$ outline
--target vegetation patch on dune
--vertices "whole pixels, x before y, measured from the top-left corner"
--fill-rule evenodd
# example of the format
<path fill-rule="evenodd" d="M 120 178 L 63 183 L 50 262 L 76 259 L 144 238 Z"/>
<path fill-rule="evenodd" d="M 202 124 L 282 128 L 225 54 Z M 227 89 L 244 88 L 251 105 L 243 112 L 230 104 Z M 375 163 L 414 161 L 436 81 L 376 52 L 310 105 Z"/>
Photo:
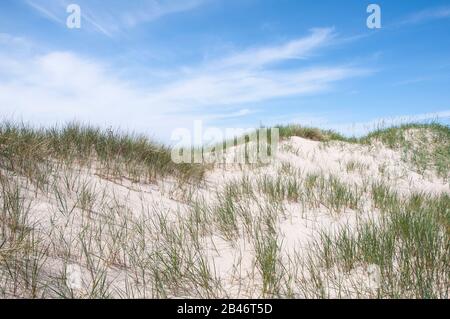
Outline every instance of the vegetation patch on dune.
<path fill-rule="evenodd" d="M 375 141 L 379 141 L 391 148 L 402 152 L 405 161 L 413 164 L 416 169 L 421 173 L 428 169 L 434 170 L 442 177 L 447 180 L 450 178 L 449 174 L 450 168 L 450 127 L 448 126 L 436 123 L 428 124 L 406 124 L 399 126 L 376 130 L 360 140 L 362 143 L 369 144 Z"/>
<path fill-rule="evenodd" d="M 96 127 L 84 126 L 74 123 L 61 127 L 35 129 L 27 125 L 4 122 L 0 124 L 0 165 L 5 169 L 18 172 L 30 178 L 39 178 L 38 174 L 49 174 L 53 163 L 58 161 L 67 165 L 94 165 L 106 176 L 114 178 L 126 177 L 136 181 L 152 181 L 159 177 L 173 176 L 180 179 L 189 180 L 202 180 L 205 168 L 200 165 L 188 164 L 176 164 L 172 161 L 170 148 L 151 141 L 147 137 L 110 130 L 102 130 Z"/>

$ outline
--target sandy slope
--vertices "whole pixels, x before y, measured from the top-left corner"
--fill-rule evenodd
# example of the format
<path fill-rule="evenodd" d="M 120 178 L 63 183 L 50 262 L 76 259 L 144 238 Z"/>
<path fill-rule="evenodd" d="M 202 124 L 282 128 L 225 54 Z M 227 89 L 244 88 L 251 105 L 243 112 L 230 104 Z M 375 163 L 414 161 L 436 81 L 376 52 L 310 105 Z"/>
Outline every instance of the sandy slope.
<path fill-rule="evenodd" d="M 246 177 L 257 187 L 256 181 L 264 176 L 287 178 L 292 171 L 301 176 L 312 174 L 336 177 L 345 184 L 362 189 L 376 182 L 383 182 L 406 196 L 414 192 L 441 193 L 450 193 L 450 185 L 431 171 L 420 174 L 402 160 L 402 154 L 378 144 L 367 146 L 337 142 L 323 143 L 293 137 L 281 143 L 277 158 L 269 165 L 257 167 L 223 166 L 218 165 L 207 174 L 206 181 L 199 185 L 184 185 L 180 187 L 173 179 L 161 180 L 152 185 L 134 183 L 128 180 L 110 180 L 104 177 L 94 168 L 69 168 L 59 173 L 60 195 L 51 188 L 47 194 L 40 190 L 36 190 L 22 179 L 21 184 L 31 204 L 31 215 L 44 241 L 52 244 L 42 268 L 49 281 L 65 278 L 67 286 L 74 289 L 76 296 L 86 296 L 91 284 L 90 265 L 83 247 L 86 242 L 90 243 L 89 249 L 92 254 L 101 256 L 96 263 L 96 272 L 105 271 L 110 293 L 114 296 L 132 296 L 123 292 L 134 286 L 133 297 L 151 297 L 154 290 L 153 284 L 144 283 L 135 267 L 138 257 L 144 258 L 152 249 L 157 249 L 164 240 L 158 236 L 159 229 L 155 222 L 156 211 L 166 218 L 173 227 L 187 219 L 196 199 L 205 205 L 214 205 L 225 185 Z M 213 226 L 200 237 L 200 249 L 221 288 L 214 293 L 218 296 L 239 297 L 261 297 L 261 274 L 255 266 L 255 251 L 251 237 L 240 223 L 237 238 L 227 239 Z M 283 261 L 287 264 L 307 254 L 309 242 L 314 239 L 320 229 L 334 230 L 345 224 L 350 227 L 360 220 L 366 218 L 376 218 L 378 212 L 371 207 L 370 198 L 361 194 L 362 208 L 359 212 L 349 209 L 334 214 L 325 206 L 311 208 L 299 202 L 284 201 L 276 220 L 277 233 Z M 371 290 L 375 269 L 363 265 L 341 280 L 348 285 L 367 285 Z M 271 205 L 271 200 L 258 193 L 256 202 L 252 200 L 248 206 L 255 217 L 261 210 L 256 203 Z M 80 209 L 80 201 L 83 185 L 91 194 L 95 194 L 95 200 L 89 201 L 89 208 Z M 190 291 L 171 289 L 171 296 L 205 296 L 194 289 Z M 148 225 L 148 232 L 143 231 L 144 242 L 136 230 L 140 225 Z M 299 268 L 290 270 L 301 278 L 301 263 L 292 262 Z M 294 296 L 302 296 L 302 291 L 294 291 Z M 125 235 L 121 229 L 128 229 Z"/>

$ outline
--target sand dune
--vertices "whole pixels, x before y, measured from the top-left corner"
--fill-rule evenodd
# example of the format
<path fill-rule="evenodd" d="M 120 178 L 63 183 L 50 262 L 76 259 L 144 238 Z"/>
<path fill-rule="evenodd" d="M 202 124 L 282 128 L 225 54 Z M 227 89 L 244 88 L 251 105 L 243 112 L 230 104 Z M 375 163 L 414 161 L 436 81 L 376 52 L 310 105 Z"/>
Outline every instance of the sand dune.
<path fill-rule="evenodd" d="M 278 153 L 269 165 L 214 165 L 207 168 L 201 179 L 179 178 L 172 174 L 150 177 L 140 171 L 133 174 L 126 162 L 112 163 L 93 157 L 87 161 L 62 159 L 55 156 L 37 160 L 30 173 L 19 165 L 19 159 L 6 151 L 12 148 L 3 131 L 0 172 L 3 208 L 0 217 L 2 228 L 0 239 L 0 295 L 7 297 L 143 298 L 214 297 L 268 298 L 331 298 L 422 297 L 427 294 L 447 299 L 449 292 L 449 189 L 448 152 L 438 168 L 433 153 L 439 142 L 448 147 L 449 141 L 437 136 L 431 127 L 401 130 L 405 138 L 399 147 L 388 146 L 381 136 L 373 136 L 370 142 L 316 141 L 296 136 L 285 137 L 280 144 Z M 413 157 L 422 154 L 413 146 L 428 150 L 421 164 Z"/>

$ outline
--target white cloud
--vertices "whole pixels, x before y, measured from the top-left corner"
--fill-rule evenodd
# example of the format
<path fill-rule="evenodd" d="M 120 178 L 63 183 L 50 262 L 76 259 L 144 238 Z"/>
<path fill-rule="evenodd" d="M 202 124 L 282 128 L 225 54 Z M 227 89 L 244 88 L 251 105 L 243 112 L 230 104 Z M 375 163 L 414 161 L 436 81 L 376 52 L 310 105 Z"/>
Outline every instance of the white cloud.
<path fill-rule="evenodd" d="M 321 92 L 328 89 L 331 84 L 338 81 L 363 74 L 363 70 L 340 66 L 336 67 L 316 68 L 306 70 L 301 69 L 290 71 L 272 71 L 242 70 L 236 69 L 215 73 L 203 73 L 182 80 L 163 88 L 154 94 L 155 102 L 167 104 L 181 111 L 194 105 L 198 107 L 227 105 L 248 103 L 289 96 L 311 94 Z"/>
<path fill-rule="evenodd" d="M 149 121 L 162 116 L 164 112 L 150 103 L 150 96 L 143 91 L 137 89 L 118 78 L 105 67 L 97 62 L 91 61 L 70 53 L 54 52 L 46 55 L 34 57 L 30 62 L 24 62 L 23 66 L 13 78 L 3 83 L 0 88 L 0 103 L 3 113 L 8 112 L 27 117 L 52 121 L 75 119 L 126 126 L 131 126 L 134 122 L 140 125 L 139 129 L 145 128 L 145 116 L 149 116 Z"/>
<path fill-rule="evenodd" d="M 332 31 L 328 29 L 315 29 L 308 36 L 275 46 L 268 46 L 236 53 L 232 55 L 209 62 L 205 65 L 195 68 L 191 68 L 183 78 L 158 89 L 153 96 L 156 103 L 168 104 L 180 110 L 186 107 L 216 106 L 247 103 L 288 96 L 317 93 L 328 89 L 331 84 L 340 80 L 364 74 L 367 70 L 344 66 L 318 67 L 312 68 L 292 67 L 288 70 L 270 68 L 269 64 L 282 63 L 288 60 L 311 54 L 329 43 L 332 38 Z"/>
<path fill-rule="evenodd" d="M 260 48 L 256 52 L 271 52 L 267 55 L 262 54 L 259 63 L 251 64 L 244 68 L 244 62 L 221 65 L 220 61 L 244 61 L 243 57 L 247 53 L 239 53 L 190 69 L 195 71 L 178 73 L 169 81 L 150 88 L 126 81 L 119 76 L 121 70 L 115 70 L 106 64 L 67 52 L 54 52 L 38 55 L 31 55 L 27 58 L 18 58 L 14 55 L 4 57 L 7 64 L 0 63 L 0 109 L 2 115 L 15 115 L 27 120 L 49 124 L 55 122 L 76 119 L 97 124 L 112 125 L 155 134 L 166 139 L 173 128 L 180 127 L 190 127 L 194 119 L 202 119 L 206 121 L 249 116 L 253 111 L 249 105 L 258 102 L 263 102 L 270 99 L 319 93 L 329 88 L 338 81 L 363 74 L 364 70 L 346 66 L 338 66 L 307 68 L 274 69 L 266 68 L 264 64 L 282 62 L 302 54 L 310 53 L 326 44 L 329 38 L 324 32 L 313 31 L 311 35 L 285 44 Z M 294 50 L 289 43 L 296 43 Z"/>

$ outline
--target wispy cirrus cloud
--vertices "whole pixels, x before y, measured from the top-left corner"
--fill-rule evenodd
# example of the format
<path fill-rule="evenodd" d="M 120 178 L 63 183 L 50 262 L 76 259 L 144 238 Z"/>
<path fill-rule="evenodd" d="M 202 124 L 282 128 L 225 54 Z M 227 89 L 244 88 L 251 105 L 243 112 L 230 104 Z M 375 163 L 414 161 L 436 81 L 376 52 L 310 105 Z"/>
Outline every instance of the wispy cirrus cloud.
<path fill-rule="evenodd" d="M 419 76 L 421 77 L 409 78 L 405 80 L 395 82 L 392 84 L 394 87 L 398 86 L 402 86 L 420 83 L 426 82 L 432 80 L 432 77 L 430 76 Z"/>
<path fill-rule="evenodd" d="M 211 2 L 214 0 L 185 0 L 157 1 L 154 0 L 150 1 L 144 1 L 134 10 L 126 12 L 121 15 L 121 22 L 129 27 L 133 27 L 138 24 L 143 23 L 150 22 L 165 16 L 186 11 L 192 10 L 206 3 L 207 1 Z"/>
<path fill-rule="evenodd" d="M 113 37 L 122 33 L 127 29 L 131 28 L 143 23 L 148 23 L 166 16 L 187 11 L 192 10 L 212 0 L 135 0 L 130 2 L 119 0 L 112 0 L 108 1 L 100 0 L 77 0 L 76 3 L 81 6 L 82 11 L 83 27 L 90 31 L 95 31 L 109 37 Z M 75 1 L 63 0 L 49 0 L 44 3 L 34 0 L 25 0 L 26 4 L 42 16 L 58 24 L 65 24 L 67 16 L 66 7 Z"/>
<path fill-rule="evenodd" d="M 400 21 L 399 25 L 417 24 L 420 23 L 434 20 L 450 18 L 450 6 L 443 6 L 445 7 L 440 7 L 432 8 L 413 13 L 401 21 Z"/>
<path fill-rule="evenodd" d="M 25 114 L 36 121 L 40 120 L 47 123 L 77 119 L 98 124 L 106 123 L 147 132 L 159 132 L 159 136 L 166 138 L 174 127 L 190 127 L 194 120 L 216 121 L 231 118 L 243 118 L 255 112 L 252 105 L 273 99 L 322 93 L 340 81 L 367 74 L 367 70 L 352 66 L 343 65 L 310 67 L 305 60 L 301 60 L 299 66 L 288 68 L 274 68 L 273 64 L 283 63 L 301 57 L 305 58 L 325 46 L 333 37 L 330 29 L 316 29 L 306 36 L 275 45 L 271 44 L 249 50 L 245 49 L 200 65 L 191 65 L 188 72 L 177 72 L 170 70 L 172 77 L 149 87 L 128 81 L 120 77 L 120 71 L 107 63 L 68 52 L 49 52 L 45 54 L 32 55 L 27 59 L 10 56 L 8 65 L 0 65 L 0 104 L 4 114 Z M 259 58 L 251 59 L 252 54 Z M 222 61 L 234 61 L 227 63 Z"/>
<path fill-rule="evenodd" d="M 195 106 L 199 108 L 203 107 L 261 102 L 265 100 L 289 96 L 310 94 L 322 92 L 328 88 L 333 83 L 348 78 L 366 74 L 369 70 L 348 66 L 326 66 L 310 68 L 302 65 L 285 70 L 271 67 L 275 64 L 279 64 L 294 59 L 304 58 L 328 44 L 334 37 L 332 29 L 314 29 L 307 36 L 276 45 L 269 45 L 249 50 L 245 49 L 225 57 L 219 58 L 204 65 L 191 68 L 180 80 L 176 80 L 158 89 L 154 95 L 155 101 L 165 104 L 169 104 L 179 110 Z"/>
<path fill-rule="evenodd" d="M 315 50 L 330 43 L 335 36 L 333 28 L 323 28 L 319 29 L 312 29 L 310 35 L 306 37 L 295 39 L 279 45 L 251 49 L 235 54 L 220 61 L 221 65 L 228 67 L 229 66 L 236 66 L 255 67 L 290 59 L 304 59 Z"/>
<path fill-rule="evenodd" d="M 68 14 L 66 11 L 67 7 L 71 2 L 64 0 L 50 0 L 44 3 L 33 0 L 25 0 L 25 3 L 38 14 L 51 21 L 65 27 Z M 82 28 L 86 30 L 98 32 L 108 37 L 112 37 L 113 31 L 118 29 L 117 28 L 112 19 L 104 26 L 96 20 L 95 16 L 91 12 L 90 8 L 93 3 L 85 3 L 82 1 L 78 1 L 81 6 L 82 12 Z"/>
<path fill-rule="evenodd" d="M 234 119 L 242 117 L 245 117 L 249 115 L 257 113 L 257 111 L 256 110 L 252 110 L 245 108 L 246 109 L 242 109 L 228 113 L 218 113 L 210 115 L 206 117 L 209 120 L 215 120 Z"/>
<path fill-rule="evenodd" d="M 64 18 L 62 16 L 60 12 L 59 14 L 55 8 L 55 4 L 57 4 L 58 3 L 54 3 L 49 6 L 50 5 L 43 5 L 43 4 L 33 0 L 27 0 L 24 2 L 28 5 L 38 13 L 42 16 L 56 23 L 60 24 L 64 24 L 65 22 Z"/>

